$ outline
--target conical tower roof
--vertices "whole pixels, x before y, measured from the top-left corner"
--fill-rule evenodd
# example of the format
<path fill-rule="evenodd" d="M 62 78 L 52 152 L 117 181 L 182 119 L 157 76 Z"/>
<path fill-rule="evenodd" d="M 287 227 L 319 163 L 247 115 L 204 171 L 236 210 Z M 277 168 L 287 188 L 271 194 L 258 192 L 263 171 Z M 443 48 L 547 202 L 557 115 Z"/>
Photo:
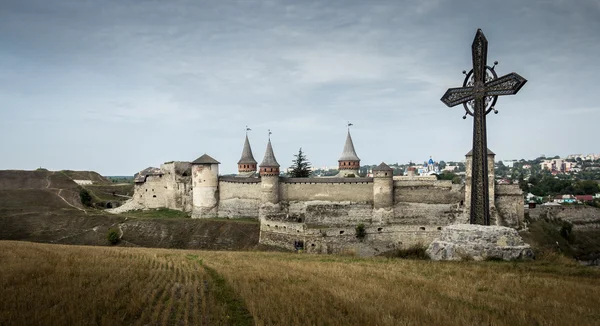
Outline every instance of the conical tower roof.
<path fill-rule="evenodd" d="M 383 161 L 382 163 L 372 170 L 373 171 L 392 171 L 394 170 L 385 163 Z"/>
<path fill-rule="evenodd" d="M 247 134 L 245 140 L 245 141 L 241 157 L 239 161 L 238 160 L 238 164 L 255 164 L 258 162 L 254 159 L 253 155 L 249 141 Z"/>
<path fill-rule="evenodd" d="M 190 163 L 195 164 L 220 164 L 220 162 L 219 162 L 210 156 L 206 154 L 204 154 L 192 162 Z"/>
<path fill-rule="evenodd" d="M 269 140 L 265 154 L 265 155 L 261 164 L 260 163 L 260 167 L 280 167 L 280 166 L 276 159 L 272 148 L 271 141 Z"/>
<path fill-rule="evenodd" d="M 355 150 L 351 136 L 349 130 L 348 132 L 344 148 L 342 153 L 341 156 L 338 161 L 360 161 L 360 160 L 355 151 Z"/>

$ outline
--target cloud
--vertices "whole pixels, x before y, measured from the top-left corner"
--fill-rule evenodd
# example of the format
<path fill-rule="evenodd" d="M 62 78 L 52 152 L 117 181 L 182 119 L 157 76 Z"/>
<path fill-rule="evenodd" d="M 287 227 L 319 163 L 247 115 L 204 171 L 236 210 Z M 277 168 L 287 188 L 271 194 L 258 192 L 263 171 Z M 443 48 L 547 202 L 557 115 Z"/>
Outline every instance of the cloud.
<path fill-rule="evenodd" d="M 273 129 L 277 157 L 286 162 L 300 146 L 307 148 L 315 165 L 333 165 L 344 142 L 346 120 L 354 122 L 355 144 L 364 163 L 414 160 L 431 155 L 444 160 L 458 160 L 470 148 L 471 122 L 462 120 L 462 108 L 447 109 L 439 100 L 446 89 L 462 84 L 462 70 L 471 67 L 470 47 L 476 28 L 482 27 L 490 42 L 489 61 L 499 60 L 498 74 L 516 71 L 530 81 L 517 96 L 502 98 L 497 105 L 501 113 L 489 122 L 490 141 L 499 157 L 526 157 L 532 151 L 570 152 L 569 142 L 553 142 L 541 136 L 555 129 L 579 139 L 577 146 L 592 148 L 595 144 L 587 129 L 595 113 L 596 77 L 600 72 L 596 57 L 600 50 L 600 9 L 597 1 L 477 1 L 369 1 L 347 0 L 313 1 L 154 1 L 135 2 L 87 0 L 4 0 L 0 6 L 0 95 L 3 126 L 0 137 L 14 139 L 14 144 L 6 145 L 0 168 L 28 167 L 31 151 L 41 160 L 53 160 L 58 167 L 95 153 L 80 149 L 54 161 L 51 144 L 67 141 L 72 134 L 112 135 L 94 138 L 94 146 L 112 149 L 112 155 L 129 158 L 121 164 L 102 157 L 93 157 L 102 173 L 128 174 L 163 160 L 188 159 L 208 151 L 224 163 L 222 171 L 234 173 L 246 125 L 250 125 L 257 158 L 264 151 L 266 129 Z M 520 145 L 523 139 L 532 139 L 535 149 Z"/>

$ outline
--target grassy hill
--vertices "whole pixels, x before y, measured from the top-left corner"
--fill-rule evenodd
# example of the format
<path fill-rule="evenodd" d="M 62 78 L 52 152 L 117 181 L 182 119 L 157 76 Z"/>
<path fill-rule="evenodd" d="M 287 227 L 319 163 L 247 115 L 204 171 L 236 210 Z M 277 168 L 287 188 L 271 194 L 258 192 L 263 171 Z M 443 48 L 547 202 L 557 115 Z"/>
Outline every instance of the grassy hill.
<path fill-rule="evenodd" d="M 68 246 L 0 241 L 0 259 L 3 263 L 0 280 L 0 324 L 62 324 L 208 325 L 443 325 L 594 325 L 600 318 L 600 270 L 563 261 L 514 263 L 494 262 L 439 262 L 377 258 L 361 259 L 350 257 L 258 252 L 232 252 Z"/>

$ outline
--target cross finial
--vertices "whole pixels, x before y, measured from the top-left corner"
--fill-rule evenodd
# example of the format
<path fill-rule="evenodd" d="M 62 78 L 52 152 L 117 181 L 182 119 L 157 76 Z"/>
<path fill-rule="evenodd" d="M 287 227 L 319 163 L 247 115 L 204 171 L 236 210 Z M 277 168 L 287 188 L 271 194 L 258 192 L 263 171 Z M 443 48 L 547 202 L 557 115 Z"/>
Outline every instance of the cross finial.
<path fill-rule="evenodd" d="M 353 126 L 352 122 L 351 124 L 350 121 L 347 122 L 348 132 L 351 125 L 352 126 Z"/>
<path fill-rule="evenodd" d="M 268 129 L 268 138 L 270 142 L 270 136 L 272 133 L 270 129 Z"/>
<path fill-rule="evenodd" d="M 250 129 L 247 125 L 245 126 L 246 136 L 248 133 L 248 131 L 251 131 L 251 127 Z"/>

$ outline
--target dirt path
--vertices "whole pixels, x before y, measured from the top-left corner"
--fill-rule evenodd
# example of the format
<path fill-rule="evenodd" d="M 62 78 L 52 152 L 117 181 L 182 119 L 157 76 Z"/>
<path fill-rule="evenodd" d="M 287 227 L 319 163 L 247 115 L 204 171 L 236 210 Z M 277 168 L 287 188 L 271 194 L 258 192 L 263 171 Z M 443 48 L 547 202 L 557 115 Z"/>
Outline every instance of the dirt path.
<path fill-rule="evenodd" d="M 58 194 L 57 192 L 58 197 L 62 199 L 65 203 L 74 208 L 84 212 L 87 216 L 87 211 L 84 209 L 78 207 L 68 202 L 65 198 L 61 196 L 61 193 L 63 189 L 58 189 Z"/>
<path fill-rule="evenodd" d="M 53 174 L 54 175 L 55 172 L 53 171 L 52 173 L 47 175 L 46 178 L 47 186 L 46 184 L 46 189 L 50 188 L 51 183 L 50 178 Z"/>

